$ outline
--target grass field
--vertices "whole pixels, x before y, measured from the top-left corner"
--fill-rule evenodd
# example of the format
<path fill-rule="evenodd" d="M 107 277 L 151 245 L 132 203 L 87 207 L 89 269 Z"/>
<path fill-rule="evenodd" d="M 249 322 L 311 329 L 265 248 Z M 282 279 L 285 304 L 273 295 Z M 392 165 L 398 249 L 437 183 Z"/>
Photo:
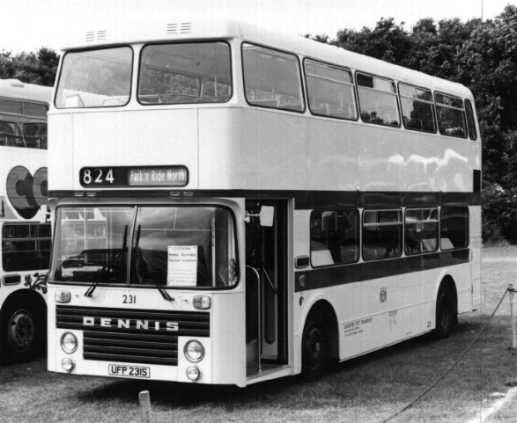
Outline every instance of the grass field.
<path fill-rule="evenodd" d="M 265 383 L 245 389 L 128 381 L 46 374 L 44 360 L 22 365 L 0 367 L 0 422 L 7 422 L 122 422 L 139 421 L 139 411 L 137 401 L 138 392 L 143 389 L 150 389 L 153 409 L 153 422 L 294 422 L 379 422 L 403 406 L 455 360 L 479 330 L 509 282 L 514 280 L 517 287 L 517 248 L 491 248 L 484 251 L 483 274 L 483 291 L 485 302 L 480 311 L 463 317 L 456 333 L 448 339 L 438 341 L 425 336 L 340 365 L 335 372 L 316 382 L 305 382 L 297 377 Z M 517 358 L 507 350 L 511 336 L 507 299 L 484 335 L 450 375 L 410 409 L 393 421 L 398 422 L 463 422 L 475 416 L 477 412 L 508 390 L 506 383 L 517 380 Z M 492 422 L 512 422 L 516 420 L 511 404 L 488 421 Z"/>

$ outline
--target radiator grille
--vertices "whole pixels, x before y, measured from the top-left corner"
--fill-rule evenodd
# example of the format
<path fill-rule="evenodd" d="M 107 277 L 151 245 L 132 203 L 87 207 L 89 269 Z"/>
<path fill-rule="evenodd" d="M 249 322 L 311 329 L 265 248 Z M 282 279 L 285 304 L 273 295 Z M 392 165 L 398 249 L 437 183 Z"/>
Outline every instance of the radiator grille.
<path fill-rule="evenodd" d="M 62 329 L 74 329 L 83 330 L 83 359 L 170 365 L 177 365 L 178 357 L 178 336 L 208 337 L 210 333 L 209 312 L 163 311 L 68 306 L 56 306 L 56 327 Z M 171 328 L 178 329 L 171 332 Z"/>

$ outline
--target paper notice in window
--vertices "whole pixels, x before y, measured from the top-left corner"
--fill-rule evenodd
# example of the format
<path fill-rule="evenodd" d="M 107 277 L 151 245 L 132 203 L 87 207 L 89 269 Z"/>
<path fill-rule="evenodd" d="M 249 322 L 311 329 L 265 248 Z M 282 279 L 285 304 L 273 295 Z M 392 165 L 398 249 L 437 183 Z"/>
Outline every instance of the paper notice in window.
<path fill-rule="evenodd" d="M 198 250 L 198 246 L 188 246 L 168 245 L 168 260 L 167 281 L 167 285 L 172 286 L 196 286 L 197 272 Z"/>

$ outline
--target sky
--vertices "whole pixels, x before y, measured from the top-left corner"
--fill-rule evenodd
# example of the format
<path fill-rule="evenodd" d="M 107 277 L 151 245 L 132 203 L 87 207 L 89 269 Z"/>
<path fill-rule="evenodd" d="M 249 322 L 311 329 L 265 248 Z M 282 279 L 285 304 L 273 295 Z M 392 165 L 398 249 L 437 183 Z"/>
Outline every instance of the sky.
<path fill-rule="evenodd" d="M 517 4 L 517 0 L 320 0 L 13 0 L 0 0 L 0 14 L 2 21 L 0 28 L 0 50 L 17 52 L 35 50 L 43 46 L 58 50 L 74 40 L 83 39 L 85 32 L 90 30 L 107 29 L 111 25 L 137 24 L 143 20 L 171 19 L 200 17 L 204 19 L 221 17 L 242 20 L 283 32 L 300 35 L 309 34 L 326 34 L 332 37 L 342 28 L 359 29 L 364 26 L 373 27 L 380 18 L 394 17 L 397 23 L 405 22 L 407 30 L 421 18 L 431 17 L 436 20 L 456 17 L 465 20 L 476 17 L 492 18 L 501 13 L 506 4 Z"/>

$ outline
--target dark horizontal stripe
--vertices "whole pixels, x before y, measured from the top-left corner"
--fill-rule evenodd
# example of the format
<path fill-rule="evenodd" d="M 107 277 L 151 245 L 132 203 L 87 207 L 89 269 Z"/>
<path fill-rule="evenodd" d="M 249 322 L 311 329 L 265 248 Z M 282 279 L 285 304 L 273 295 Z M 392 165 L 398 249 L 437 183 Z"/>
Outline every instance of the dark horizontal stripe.
<path fill-rule="evenodd" d="M 90 346 L 98 345 L 115 347 L 115 346 L 125 348 L 127 347 L 155 349 L 163 350 L 172 349 L 177 349 L 177 340 L 168 342 L 154 341 L 146 341 L 130 339 L 109 339 L 93 337 L 84 337 L 84 343 Z"/>
<path fill-rule="evenodd" d="M 88 344 L 85 343 L 84 350 L 84 354 L 93 353 L 111 353 L 119 355 L 136 355 L 160 357 L 174 357 L 177 353 L 177 348 L 173 349 L 157 349 L 137 347 L 119 346 L 104 346 Z"/>
<path fill-rule="evenodd" d="M 248 198 L 266 200 L 284 199 L 295 198 L 295 209 L 309 209 L 327 207 L 397 207 L 406 206 L 413 207 L 449 204 L 480 205 L 481 201 L 480 192 L 428 192 L 354 191 L 311 191 L 289 190 L 188 190 L 138 190 L 138 198 L 177 198 L 182 199 L 210 197 L 229 197 Z M 97 191 L 93 190 L 98 198 L 126 198 L 131 204 L 135 202 L 135 191 L 121 190 L 111 190 Z M 49 198 L 61 198 L 68 197 L 77 198 L 77 193 L 81 193 L 86 198 L 91 198 L 92 191 L 49 191 Z"/>
<path fill-rule="evenodd" d="M 467 248 L 459 250 L 442 252 L 384 260 L 359 263 L 341 266 L 328 267 L 298 272 L 296 272 L 295 283 L 295 291 L 302 291 L 351 283 L 427 270 L 469 262 L 470 254 L 470 250 Z"/>
<path fill-rule="evenodd" d="M 135 355 L 125 355 L 106 353 L 92 352 L 82 354 L 84 359 L 93 360 L 112 361 L 126 363 L 128 362 L 133 363 L 154 364 L 167 365 L 177 365 L 177 357 L 171 357 L 167 358 L 163 357 L 158 357 Z"/>
<path fill-rule="evenodd" d="M 128 339 L 135 339 L 134 333 L 123 332 L 103 331 L 95 331 L 85 330 L 83 334 L 83 338 L 94 338 L 99 341 L 103 340 L 110 341 L 120 340 L 122 342 L 127 342 Z M 156 333 L 140 333 L 138 336 L 138 340 L 144 342 L 152 342 L 177 343 L 177 333 L 160 334 Z"/>
<path fill-rule="evenodd" d="M 87 307 L 58 305 L 56 309 L 58 315 L 69 316 L 75 315 L 80 317 L 85 316 L 96 317 L 119 318 L 135 319 L 158 320 L 168 320 L 172 319 L 179 320 L 200 321 L 209 322 L 209 312 L 187 312 L 163 310 L 130 309 L 116 308 Z"/>

